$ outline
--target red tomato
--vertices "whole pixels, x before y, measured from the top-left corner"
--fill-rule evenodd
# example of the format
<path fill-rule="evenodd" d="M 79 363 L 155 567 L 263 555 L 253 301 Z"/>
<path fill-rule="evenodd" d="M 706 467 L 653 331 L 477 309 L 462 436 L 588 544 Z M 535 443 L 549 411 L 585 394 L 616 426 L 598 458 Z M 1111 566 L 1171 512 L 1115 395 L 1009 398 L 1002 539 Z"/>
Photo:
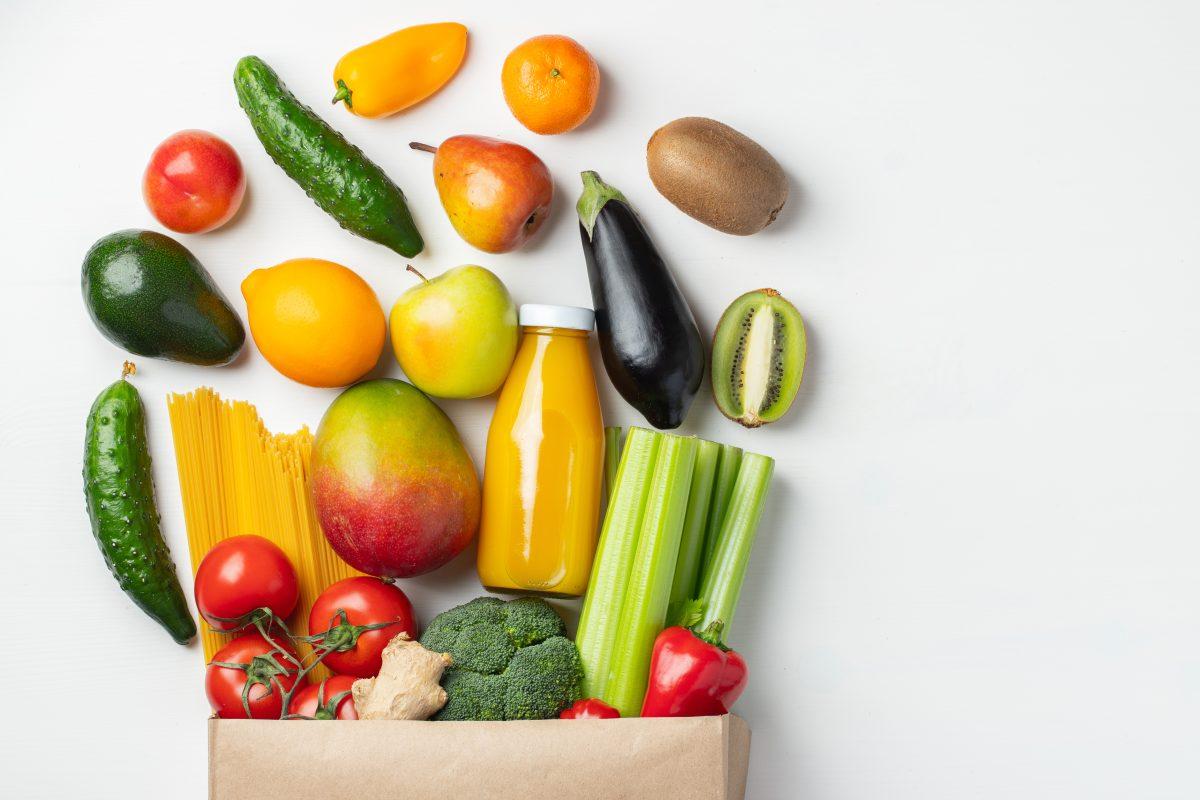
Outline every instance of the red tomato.
<path fill-rule="evenodd" d="M 200 614 L 215 630 L 232 631 L 242 626 L 238 621 L 258 608 L 269 607 L 279 618 L 286 618 L 292 613 L 298 600 L 298 580 L 296 571 L 286 555 L 277 545 L 260 536 L 242 535 L 220 541 L 206 554 L 197 571 L 195 581 L 195 599 Z"/>
<path fill-rule="evenodd" d="M 201 130 L 185 130 L 169 137 L 154 151 L 143 178 L 143 196 L 152 214 L 167 228 L 180 233 L 199 233 L 217 228 L 232 218 L 240 206 L 245 192 L 246 181 L 240 160 L 232 147 L 219 137 Z"/>
<path fill-rule="evenodd" d="M 243 704 L 242 693 L 247 683 L 251 684 L 248 695 L 250 718 L 261 719 L 278 719 L 281 715 L 283 695 L 296 683 L 297 667 L 276 651 L 274 646 L 256 632 L 238 637 L 216 653 L 206 670 L 205 687 L 210 705 L 220 718 L 241 719 L 248 718 Z M 286 639 L 271 637 L 290 654 L 295 655 Z M 273 651 L 279 667 L 272 664 L 268 657 Z M 242 667 L 221 666 L 216 662 L 238 664 Z"/>
<path fill-rule="evenodd" d="M 337 703 L 336 710 L 330 707 L 333 699 L 343 693 L 348 693 L 357 678 L 347 675 L 336 675 L 325 680 L 318 684 L 311 684 L 300 689 L 292 698 L 289 713 L 322 720 L 336 719 L 357 720 L 358 716 L 352 697 L 348 694 Z"/>
<path fill-rule="evenodd" d="M 387 643 L 399 633 L 406 632 L 412 640 L 417 638 L 417 629 L 410 601 L 398 587 L 374 577 L 361 576 L 338 581 L 326 589 L 315 601 L 309 615 L 309 635 L 316 636 L 337 625 L 334 635 L 348 642 L 357 637 L 355 645 L 345 652 L 331 652 L 322 662 L 333 672 L 361 677 L 373 677 L 380 671 L 382 652 Z M 393 623 L 374 630 L 360 630 L 356 627 L 387 622 Z M 345 611 L 348 625 L 338 625 L 338 610 Z"/>
<path fill-rule="evenodd" d="M 592 698 L 577 700 L 573 705 L 562 711 L 559 715 L 560 719 L 608 719 L 619 718 L 620 714 L 618 710 L 598 699 Z"/>

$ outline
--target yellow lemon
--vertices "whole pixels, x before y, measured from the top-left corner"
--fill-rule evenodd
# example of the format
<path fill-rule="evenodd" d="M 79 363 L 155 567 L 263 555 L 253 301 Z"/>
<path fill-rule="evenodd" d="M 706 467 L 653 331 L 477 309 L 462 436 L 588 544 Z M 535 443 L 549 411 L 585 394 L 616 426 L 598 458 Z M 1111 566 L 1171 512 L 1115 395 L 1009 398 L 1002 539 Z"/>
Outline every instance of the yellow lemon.
<path fill-rule="evenodd" d="M 293 259 L 268 268 L 254 270 L 240 286 L 247 303 L 249 324 L 256 345 L 268 362 L 282 374 L 298 382 L 315 387 L 341 387 L 354 382 L 373 368 L 379 359 L 385 339 L 385 318 L 381 307 L 372 289 L 359 275 L 344 266 L 322 259 Z"/>

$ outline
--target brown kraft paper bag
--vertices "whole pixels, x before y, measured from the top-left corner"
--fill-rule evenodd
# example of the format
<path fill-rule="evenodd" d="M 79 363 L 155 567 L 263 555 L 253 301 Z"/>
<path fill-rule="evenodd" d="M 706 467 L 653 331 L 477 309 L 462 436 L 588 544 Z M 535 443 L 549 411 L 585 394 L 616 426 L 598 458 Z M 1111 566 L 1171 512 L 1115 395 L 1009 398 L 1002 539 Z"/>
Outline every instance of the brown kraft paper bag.
<path fill-rule="evenodd" d="M 559 800 L 742 800 L 749 758 L 750 730 L 741 718 L 727 715 L 710 717 L 486 722 L 209 720 L 209 797 L 213 800 L 257 800 L 267 796 L 303 800 L 367 800 L 399 798 L 467 798 L 482 800 L 531 800 L 538 797 Z"/>

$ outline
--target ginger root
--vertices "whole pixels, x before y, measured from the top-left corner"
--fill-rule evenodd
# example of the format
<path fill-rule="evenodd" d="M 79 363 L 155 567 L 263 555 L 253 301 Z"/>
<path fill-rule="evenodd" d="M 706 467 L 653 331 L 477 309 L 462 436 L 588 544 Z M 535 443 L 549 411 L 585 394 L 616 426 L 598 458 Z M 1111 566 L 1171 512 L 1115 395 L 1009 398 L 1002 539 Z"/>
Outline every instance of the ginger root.
<path fill-rule="evenodd" d="M 441 709 L 447 701 L 447 692 L 439 685 L 443 671 L 454 662 L 449 654 L 430 651 L 401 632 L 389 642 L 382 653 L 382 667 L 377 677 L 356 680 L 351 687 L 353 701 L 360 719 L 425 720 Z"/>

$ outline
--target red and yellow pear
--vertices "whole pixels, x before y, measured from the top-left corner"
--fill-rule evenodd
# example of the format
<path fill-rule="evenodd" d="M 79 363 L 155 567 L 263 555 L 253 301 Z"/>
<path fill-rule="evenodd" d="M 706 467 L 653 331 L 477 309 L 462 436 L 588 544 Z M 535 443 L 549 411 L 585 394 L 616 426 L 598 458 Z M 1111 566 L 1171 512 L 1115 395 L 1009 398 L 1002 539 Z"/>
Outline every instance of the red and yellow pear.
<path fill-rule="evenodd" d="M 458 135 L 447 139 L 438 148 L 415 142 L 410 144 L 411 148 L 434 153 L 433 168 L 436 188 L 446 213 L 458 234 L 472 246 L 489 253 L 504 253 L 520 248 L 537 232 L 549 214 L 553 195 L 553 183 L 548 169 L 536 155 L 521 145 L 493 138 L 471 135 Z"/>

